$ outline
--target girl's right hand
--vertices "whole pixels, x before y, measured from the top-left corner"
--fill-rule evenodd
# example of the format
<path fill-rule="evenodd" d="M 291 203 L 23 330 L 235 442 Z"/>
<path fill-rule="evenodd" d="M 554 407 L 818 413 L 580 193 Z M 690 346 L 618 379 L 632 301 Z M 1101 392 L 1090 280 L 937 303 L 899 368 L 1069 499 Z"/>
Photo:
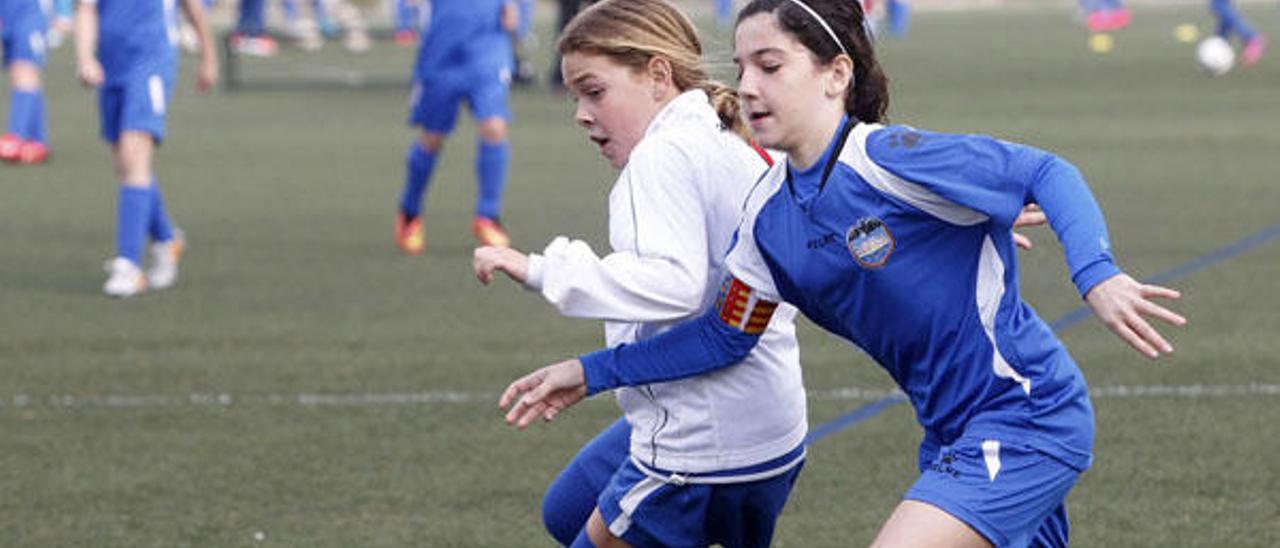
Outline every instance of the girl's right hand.
<path fill-rule="evenodd" d="M 102 85 L 104 78 L 104 72 L 100 63 L 96 58 L 78 62 L 77 75 L 83 85 L 90 88 L 96 88 Z"/>

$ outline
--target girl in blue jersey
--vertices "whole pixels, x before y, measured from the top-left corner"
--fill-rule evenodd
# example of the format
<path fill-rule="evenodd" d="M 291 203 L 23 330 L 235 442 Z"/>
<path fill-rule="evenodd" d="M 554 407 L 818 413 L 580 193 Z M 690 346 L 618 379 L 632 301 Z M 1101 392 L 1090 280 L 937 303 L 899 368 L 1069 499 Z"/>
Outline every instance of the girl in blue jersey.
<path fill-rule="evenodd" d="M 754 0 L 739 15 L 735 48 L 745 112 L 760 143 L 787 152 L 789 158 L 762 179 L 748 201 L 737 242 L 726 261 L 734 284 L 747 289 L 724 299 L 720 309 L 649 339 L 542 368 L 512 383 L 500 403 L 509 405 L 508 420 L 518 425 L 553 417 L 585 396 L 618 387 L 701 374 L 730 365 L 754 346 L 756 337 L 719 313 L 729 307 L 748 312 L 786 300 L 820 326 L 853 342 L 876 360 L 907 394 L 925 431 L 919 452 L 920 477 L 880 530 L 878 546 L 1064 546 L 1069 538 L 1064 498 L 1093 458 L 1094 416 L 1082 373 L 1049 328 L 1019 296 L 1014 244 L 1009 230 L 1024 203 L 1038 202 L 1062 243 L 1075 286 L 1106 326 L 1144 355 L 1155 358 L 1174 349 L 1146 320 L 1148 315 L 1179 326 L 1186 320 L 1150 300 L 1180 296 L 1175 290 L 1136 282 L 1115 265 L 1102 216 L 1077 169 L 1046 151 L 976 135 L 950 135 L 879 124 L 887 105 L 887 88 L 856 4 L 839 0 Z"/>
<path fill-rule="evenodd" d="M 116 238 L 117 256 L 106 263 L 108 278 L 102 289 L 108 297 L 129 298 L 149 288 L 158 289 L 170 287 L 176 280 L 179 257 L 185 244 L 182 233 L 171 223 L 152 170 L 152 155 L 165 134 L 167 104 L 176 74 L 177 9 L 174 0 L 81 0 L 76 13 L 76 49 L 79 77 L 86 86 L 98 89 L 102 136 L 110 145 L 119 189 Z M 197 90 L 206 91 L 217 81 L 217 60 L 200 0 L 182 0 L 182 6 L 197 34 L 202 56 L 197 73 Z M 145 274 L 142 270 L 144 246 L 148 237 L 152 240 L 152 262 Z"/>
<path fill-rule="evenodd" d="M 42 88 L 41 73 L 45 61 L 46 47 L 45 36 L 46 22 L 38 0 L 0 0 L 0 47 L 3 51 L 3 62 L 11 88 L 7 131 L 0 138 L 0 160 L 25 164 L 43 163 L 49 155 L 46 132 L 45 100 Z"/>
<path fill-rule="evenodd" d="M 424 3 L 426 16 L 414 70 L 414 84 L 410 100 L 410 124 L 421 128 L 421 133 L 410 146 L 406 156 L 406 173 L 395 224 L 395 240 L 404 253 L 415 256 L 425 250 L 425 234 L 421 216 L 423 197 L 429 185 L 438 155 L 448 134 L 453 130 L 461 102 L 465 100 L 478 124 L 479 139 L 476 164 L 479 186 L 471 230 L 482 245 L 509 245 L 511 240 L 499 222 L 502 193 L 505 185 L 509 160 L 508 124 L 511 117 L 508 101 L 512 70 L 510 33 L 517 28 L 519 15 L 515 0 L 437 0 Z"/>

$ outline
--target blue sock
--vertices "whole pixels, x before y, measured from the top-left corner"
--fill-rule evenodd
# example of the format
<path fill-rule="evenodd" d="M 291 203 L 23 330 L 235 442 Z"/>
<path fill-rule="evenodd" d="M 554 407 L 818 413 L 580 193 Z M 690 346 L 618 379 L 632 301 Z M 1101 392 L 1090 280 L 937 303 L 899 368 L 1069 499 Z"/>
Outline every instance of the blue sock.
<path fill-rule="evenodd" d="M 151 205 L 150 216 L 148 226 L 148 232 L 152 240 L 156 242 L 166 242 L 173 238 L 173 229 L 172 224 L 166 210 L 161 192 L 157 183 L 153 181 L 150 187 Z"/>
<path fill-rule="evenodd" d="M 583 527 L 569 548 L 596 548 L 595 544 L 589 538 L 586 527 Z"/>
<path fill-rule="evenodd" d="M 29 115 L 28 124 L 29 140 L 36 141 L 42 143 L 47 143 L 47 131 L 45 111 L 45 96 L 42 91 L 35 91 L 34 109 Z"/>
<path fill-rule="evenodd" d="M 479 182 L 479 190 L 475 212 L 477 216 L 495 219 L 499 217 L 503 190 L 505 186 L 507 170 L 509 162 L 509 142 L 505 141 L 495 143 L 491 143 L 481 140 L 477 157 L 476 166 Z"/>
<path fill-rule="evenodd" d="M 1255 36 L 1256 32 L 1233 4 L 1230 0 L 1212 0 L 1211 9 L 1219 21 L 1218 35 L 1228 39 L 1233 34 L 1238 35 L 1242 42 L 1247 42 Z"/>
<path fill-rule="evenodd" d="M 33 118 L 40 114 L 40 92 L 14 89 L 11 92 L 8 132 L 23 140 L 31 140 L 34 138 L 30 134 Z"/>
<path fill-rule="evenodd" d="M 119 190 L 117 228 L 117 243 L 118 255 L 132 261 L 138 266 L 142 266 L 142 256 L 150 215 L 152 200 L 151 189 L 122 185 Z"/>
<path fill-rule="evenodd" d="M 420 142 L 415 140 L 410 146 L 406 156 L 406 171 L 405 182 L 400 201 L 401 212 L 411 219 L 420 215 L 424 194 L 429 184 L 436 160 L 436 154 L 428 151 L 422 146 Z"/>
<path fill-rule="evenodd" d="M 418 8 L 416 4 L 412 4 L 407 0 L 396 0 L 396 30 L 400 31 L 407 30 L 414 30 L 417 26 L 416 21 Z"/>
<path fill-rule="evenodd" d="M 265 29 L 263 20 L 264 16 L 265 4 L 264 0 L 242 0 L 236 30 L 238 32 L 248 36 L 259 36 L 263 34 Z"/>

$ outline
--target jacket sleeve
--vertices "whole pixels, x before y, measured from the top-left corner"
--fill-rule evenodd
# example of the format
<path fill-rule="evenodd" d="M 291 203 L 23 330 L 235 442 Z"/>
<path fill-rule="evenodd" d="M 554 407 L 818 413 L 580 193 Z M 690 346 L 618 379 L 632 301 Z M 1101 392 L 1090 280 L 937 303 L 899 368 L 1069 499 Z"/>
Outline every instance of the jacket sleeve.
<path fill-rule="evenodd" d="M 616 252 L 600 257 L 585 242 L 561 237 L 554 239 L 540 255 L 531 255 L 528 288 L 538 291 L 565 316 L 628 322 L 668 321 L 686 317 L 702 309 L 707 292 L 708 260 L 706 217 L 698 173 L 687 152 L 664 140 L 643 141 L 633 152 L 610 197 L 610 233 Z"/>

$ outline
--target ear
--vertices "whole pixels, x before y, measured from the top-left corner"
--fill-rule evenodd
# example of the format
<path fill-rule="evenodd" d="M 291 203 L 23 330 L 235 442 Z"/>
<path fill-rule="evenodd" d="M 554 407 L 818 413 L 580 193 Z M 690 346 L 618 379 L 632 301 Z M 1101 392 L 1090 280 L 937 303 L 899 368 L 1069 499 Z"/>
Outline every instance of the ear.
<path fill-rule="evenodd" d="M 646 72 L 650 80 L 654 85 L 653 90 L 655 99 L 660 99 L 665 97 L 674 88 L 673 75 L 673 71 L 670 62 L 666 58 L 654 55 L 648 62 L 646 68 Z"/>
<path fill-rule="evenodd" d="M 844 97 L 847 93 L 851 93 L 851 89 L 853 85 L 854 62 L 848 55 L 840 54 L 833 58 L 829 66 L 825 92 L 828 97 Z"/>

